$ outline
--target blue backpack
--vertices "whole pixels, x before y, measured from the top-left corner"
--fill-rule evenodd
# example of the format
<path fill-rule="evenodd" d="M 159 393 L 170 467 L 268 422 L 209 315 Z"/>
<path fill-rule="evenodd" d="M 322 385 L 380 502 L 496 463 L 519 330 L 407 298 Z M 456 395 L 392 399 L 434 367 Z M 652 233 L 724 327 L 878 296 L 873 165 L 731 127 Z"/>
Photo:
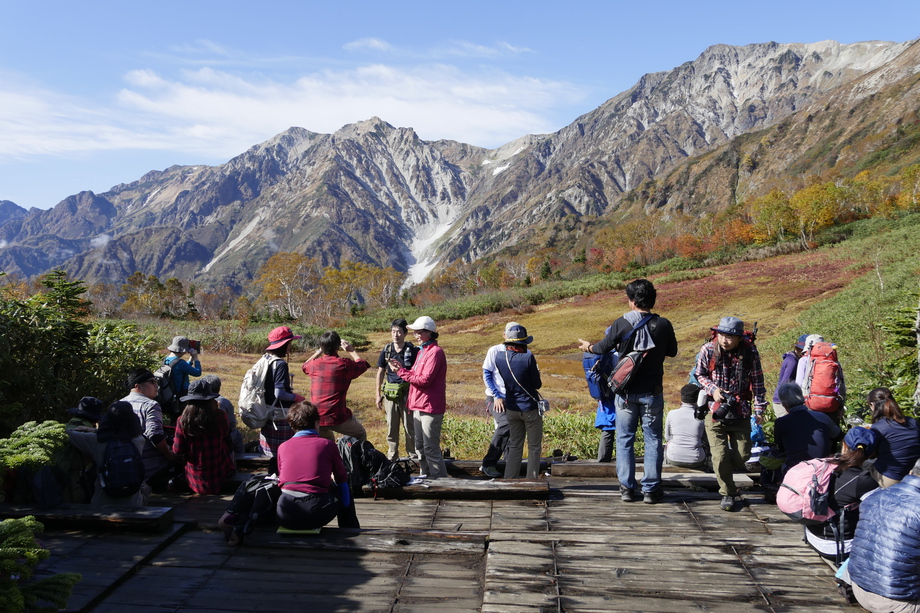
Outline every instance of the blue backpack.
<path fill-rule="evenodd" d="M 609 396 L 610 392 L 608 383 L 608 379 L 616 364 L 617 356 L 615 352 L 611 351 L 606 354 L 600 355 L 587 352 L 583 354 L 583 367 L 590 394 L 592 398 L 600 400 Z"/>
<path fill-rule="evenodd" d="M 137 493 L 140 489 L 144 479 L 144 467 L 140 453 L 132 441 L 123 441 L 115 439 L 108 441 L 104 454 L 99 476 L 103 491 L 109 496 L 118 498 L 131 496 Z"/>

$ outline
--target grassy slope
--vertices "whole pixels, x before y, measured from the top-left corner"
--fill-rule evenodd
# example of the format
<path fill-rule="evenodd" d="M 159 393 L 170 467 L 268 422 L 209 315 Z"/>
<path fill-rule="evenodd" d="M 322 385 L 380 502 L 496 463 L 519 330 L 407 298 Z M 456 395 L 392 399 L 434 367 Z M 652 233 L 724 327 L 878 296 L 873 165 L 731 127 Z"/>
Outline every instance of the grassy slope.
<path fill-rule="evenodd" d="M 741 263 L 710 269 L 705 278 L 676 282 L 658 281 L 659 298 L 655 311 L 673 321 L 680 346 L 678 357 L 666 361 L 665 392 L 667 407 L 679 405 L 678 396 L 697 350 L 709 338 L 709 330 L 723 315 L 736 315 L 749 324 L 759 321 L 759 342 L 770 394 L 773 389 L 782 354 L 800 333 L 819 332 L 840 345 L 840 356 L 852 388 L 859 385 L 860 370 L 877 358 L 868 350 L 874 343 L 871 323 L 898 306 L 912 303 L 907 292 L 916 290 L 920 266 L 920 226 L 899 222 L 870 221 L 857 227 L 855 238 L 835 246 L 756 262 Z M 600 340 L 604 328 L 627 309 L 624 293 L 615 291 L 570 299 L 521 312 L 513 311 L 441 323 L 441 344 L 449 358 L 448 401 L 451 416 L 484 416 L 481 362 L 487 348 L 499 341 L 506 321 L 520 321 L 536 339 L 531 346 L 541 366 L 545 394 L 556 409 L 591 414 L 596 406 L 587 393 L 576 339 Z M 385 447 L 382 415 L 373 406 L 374 367 L 379 350 L 389 339 L 386 333 L 371 334 L 372 349 L 364 354 L 372 364 L 372 371 L 353 382 L 349 402 L 369 431 L 376 447 Z M 205 370 L 223 377 L 226 395 L 234 400 L 243 374 L 258 356 L 205 355 L 202 360 Z M 302 373 L 294 378 L 297 391 L 307 393 L 308 381 Z M 297 372 L 306 355 L 291 356 L 292 372 Z M 878 278 L 885 280 L 885 290 L 880 292 Z"/>

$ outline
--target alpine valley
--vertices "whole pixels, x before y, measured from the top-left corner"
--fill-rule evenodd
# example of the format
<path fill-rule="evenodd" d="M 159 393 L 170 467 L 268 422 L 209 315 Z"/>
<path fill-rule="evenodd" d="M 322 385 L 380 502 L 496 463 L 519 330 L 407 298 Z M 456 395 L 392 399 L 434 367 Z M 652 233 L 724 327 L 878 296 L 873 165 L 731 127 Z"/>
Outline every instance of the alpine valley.
<path fill-rule="evenodd" d="M 164 279 L 173 277 L 205 287 L 245 287 L 263 262 L 278 251 L 306 253 L 333 267 L 346 260 L 393 267 L 419 282 L 430 272 L 455 260 L 472 261 L 505 252 L 524 253 L 553 244 L 563 253 L 591 244 L 592 232 L 606 224 L 660 210 L 664 216 L 680 213 L 699 216 L 721 212 L 794 176 L 800 177 L 837 167 L 843 172 L 918 121 L 920 102 L 920 42 L 865 42 L 845 45 L 827 41 L 809 44 L 714 45 L 694 60 L 669 71 L 644 75 L 634 86 L 553 134 L 527 135 L 494 150 L 453 141 L 422 141 L 411 128 L 397 128 L 376 117 L 322 135 L 295 126 L 219 166 L 174 166 L 97 194 L 88 191 L 67 197 L 50 210 L 26 210 L 8 201 L 0 201 L 0 270 L 29 278 L 57 267 L 86 282 L 120 283 L 137 270 Z"/>

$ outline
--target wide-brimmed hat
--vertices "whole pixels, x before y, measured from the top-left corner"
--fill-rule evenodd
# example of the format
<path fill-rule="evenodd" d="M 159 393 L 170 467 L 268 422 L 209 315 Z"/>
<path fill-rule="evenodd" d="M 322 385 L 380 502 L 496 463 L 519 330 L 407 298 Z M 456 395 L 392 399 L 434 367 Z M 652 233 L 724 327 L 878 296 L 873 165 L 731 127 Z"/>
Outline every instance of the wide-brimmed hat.
<path fill-rule="evenodd" d="M 866 454 L 870 455 L 876 452 L 878 447 L 878 439 L 874 430 L 867 428 L 858 426 L 850 429 L 845 436 L 844 441 L 848 448 L 856 450 L 861 446 L 866 450 Z"/>
<path fill-rule="evenodd" d="M 436 332 L 436 325 L 433 319 L 428 316 L 420 316 L 413 323 L 408 325 L 407 328 L 415 331 L 422 330 L 426 330 L 430 332 Z"/>
<path fill-rule="evenodd" d="M 289 341 L 303 338 L 298 335 L 294 335 L 290 328 L 286 326 L 280 326 L 271 331 L 268 336 L 269 345 L 266 349 L 266 351 L 276 349 L 282 346 Z"/>
<path fill-rule="evenodd" d="M 100 420 L 105 408 L 101 400 L 94 397 L 83 397 L 79 402 L 77 407 L 71 408 L 67 410 L 70 415 L 96 422 Z"/>
<path fill-rule="evenodd" d="M 744 325 L 743 321 L 736 317 L 730 316 L 720 318 L 720 322 L 718 326 L 711 328 L 712 331 L 728 335 L 743 336 L 744 332 Z"/>
<path fill-rule="evenodd" d="M 511 326 L 510 329 L 506 328 L 505 337 L 505 343 L 528 344 L 533 341 L 533 336 L 528 336 L 527 332 L 525 327 L 517 323 L 515 326 Z"/>
<path fill-rule="evenodd" d="M 190 348 L 190 343 L 188 338 L 183 336 L 175 336 L 172 341 L 172 343 L 166 348 L 170 351 L 174 353 L 185 353 L 189 352 Z"/>
<path fill-rule="evenodd" d="M 217 398 L 220 394 L 213 392 L 213 391 L 208 381 L 199 379 L 191 382 L 189 386 L 187 395 L 181 397 L 180 402 L 186 402 L 196 400 L 211 400 Z"/>

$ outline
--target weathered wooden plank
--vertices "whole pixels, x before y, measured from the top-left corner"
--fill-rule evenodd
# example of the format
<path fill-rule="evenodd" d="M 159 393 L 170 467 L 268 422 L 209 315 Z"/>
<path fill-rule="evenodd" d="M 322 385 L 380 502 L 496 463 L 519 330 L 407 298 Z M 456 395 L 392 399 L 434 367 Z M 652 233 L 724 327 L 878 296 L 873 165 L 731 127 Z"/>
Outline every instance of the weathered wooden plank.
<path fill-rule="evenodd" d="M 549 487 L 546 481 L 541 479 L 477 480 L 450 478 L 425 480 L 421 483 L 400 488 L 386 488 L 378 490 L 377 497 L 392 499 L 407 499 L 477 500 L 544 499 L 549 497 Z M 364 486 L 365 495 L 373 496 L 374 492 L 370 486 Z"/>
<path fill-rule="evenodd" d="M 255 532 L 246 541 L 246 547 L 278 549 L 299 549 L 402 552 L 435 554 L 484 552 L 486 548 L 487 533 L 411 530 L 352 530 L 324 528 L 321 534 L 313 536 L 281 535 L 273 533 Z"/>
<path fill-rule="evenodd" d="M 66 529 L 95 530 L 109 528 L 147 532 L 164 532 L 172 527 L 174 521 L 172 507 L 162 507 L 93 506 L 86 504 L 61 504 L 51 508 L 45 509 L 29 505 L 0 504 L 0 518 L 4 519 L 34 516 L 48 529 Z"/>

